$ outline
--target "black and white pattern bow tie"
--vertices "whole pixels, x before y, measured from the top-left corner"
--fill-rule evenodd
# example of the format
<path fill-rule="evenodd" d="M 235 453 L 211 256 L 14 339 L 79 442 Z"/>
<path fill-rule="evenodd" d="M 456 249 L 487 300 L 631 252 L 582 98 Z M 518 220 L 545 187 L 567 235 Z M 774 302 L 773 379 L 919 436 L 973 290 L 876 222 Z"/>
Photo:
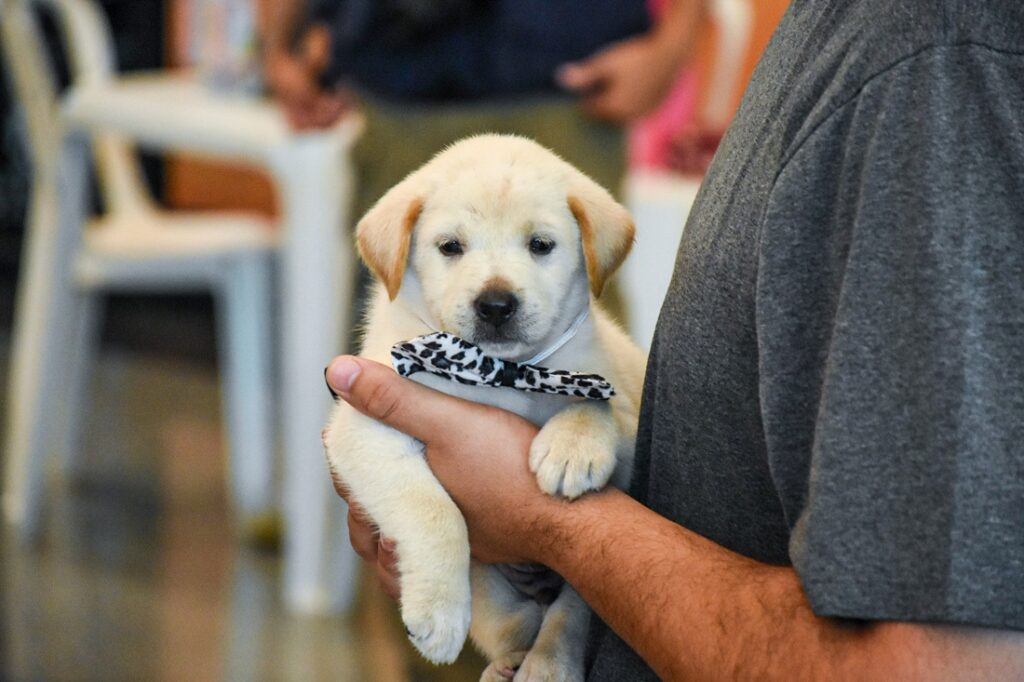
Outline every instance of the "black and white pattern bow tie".
<path fill-rule="evenodd" d="M 602 377 L 595 374 L 558 370 L 494 358 L 485 354 L 480 347 L 446 332 L 436 332 L 393 345 L 391 352 L 394 368 L 401 375 L 407 377 L 422 371 L 469 385 L 484 385 L 598 400 L 607 400 L 615 394 L 614 388 Z"/>

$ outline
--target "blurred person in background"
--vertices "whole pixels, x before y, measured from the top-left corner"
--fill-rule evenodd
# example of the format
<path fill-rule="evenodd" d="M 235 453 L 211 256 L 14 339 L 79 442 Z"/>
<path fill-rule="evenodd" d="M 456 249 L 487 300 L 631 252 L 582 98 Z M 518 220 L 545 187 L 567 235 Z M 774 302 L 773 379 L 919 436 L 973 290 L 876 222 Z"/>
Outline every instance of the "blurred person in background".
<path fill-rule="evenodd" d="M 480 132 L 519 133 L 551 148 L 614 192 L 620 188 L 625 166 L 621 125 L 654 109 L 693 50 L 703 11 L 703 0 L 672 0 L 652 25 L 646 0 L 263 0 L 265 80 L 296 129 L 331 126 L 357 99 L 367 118 L 367 130 L 355 153 L 359 174 L 357 217 L 391 186 L 453 140 Z"/>

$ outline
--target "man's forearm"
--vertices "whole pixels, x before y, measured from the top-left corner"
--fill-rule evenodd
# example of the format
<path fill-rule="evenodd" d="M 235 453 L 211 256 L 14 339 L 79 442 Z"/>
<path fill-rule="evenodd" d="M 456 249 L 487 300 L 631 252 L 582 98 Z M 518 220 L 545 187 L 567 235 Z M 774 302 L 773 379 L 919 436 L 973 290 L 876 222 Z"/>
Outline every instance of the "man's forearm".
<path fill-rule="evenodd" d="M 769 679 L 773 670 L 795 680 L 791 659 L 794 635 L 800 630 L 803 637 L 816 625 L 808 622 L 803 596 L 791 570 L 763 565 L 733 553 L 664 519 L 618 491 L 607 491 L 566 505 L 550 519 L 553 528 L 540 535 L 551 542 L 540 548 L 548 564 L 567 579 L 601 617 L 665 679 L 750 678 Z M 819 670 L 807 670 L 818 679 L 825 679 Z M 806 656 L 808 662 L 820 661 L 820 656 Z"/>
<path fill-rule="evenodd" d="M 538 527 L 537 556 L 567 579 L 605 621 L 665 679 L 743 679 L 772 680 L 960 678 L 962 673 L 998 675 L 1024 671 L 1019 638 L 1008 634 L 1005 640 L 988 631 L 897 624 L 856 626 L 814 615 L 793 569 L 762 564 L 732 552 L 655 514 L 619 491 L 611 490 L 558 506 Z"/>
<path fill-rule="evenodd" d="M 569 580 L 595 611 L 665 679 L 912 680 L 1024 680 L 1024 632 L 910 623 L 883 623 L 856 627 L 813 615 L 794 570 L 765 565 L 735 554 L 649 510 L 613 488 L 571 502 L 542 494 L 527 464 L 528 448 L 538 429 L 513 414 L 440 394 L 395 374 L 389 366 L 345 356 L 332 363 L 327 373 L 332 389 L 357 410 L 424 442 L 429 464 L 465 515 L 474 554 L 478 560 L 512 563 L 535 561 L 547 564 Z"/>

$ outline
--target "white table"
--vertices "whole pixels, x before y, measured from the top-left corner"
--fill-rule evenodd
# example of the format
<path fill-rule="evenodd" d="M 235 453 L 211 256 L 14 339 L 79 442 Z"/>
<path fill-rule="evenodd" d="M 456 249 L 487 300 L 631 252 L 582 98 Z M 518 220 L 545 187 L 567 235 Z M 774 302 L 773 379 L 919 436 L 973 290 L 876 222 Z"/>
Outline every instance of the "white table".
<path fill-rule="evenodd" d="M 212 93 L 187 74 L 129 76 L 69 91 L 61 115 L 68 132 L 62 157 L 64 180 L 84 187 L 83 137 L 104 133 L 123 135 L 144 148 L 254 163 L 267 169 L 276 182 L 282 207 L 280 269 L 280 322 L 281 422 L 284 450 L 283 514 L 285 523 L 284 596 L 286 604 L 295 611 L 310 613 L 343 608 L 349 604 L 356 561 L 345 539 L 344 510 L 330 484 L 319 436 L 331 403 L 322 375 L 326 363 L 342 350 L 350 327 L 349 315 L 354 294 L 354 259 L 348 227 L 352 181 L 348 151 L 360 132 L 361 121 L 354 116 L 323 132 L 294 133 L 274 105 L 257 97 Z M 78 220 L 83 207 L 71 191 L 62 202 L 63 219 Z"/>

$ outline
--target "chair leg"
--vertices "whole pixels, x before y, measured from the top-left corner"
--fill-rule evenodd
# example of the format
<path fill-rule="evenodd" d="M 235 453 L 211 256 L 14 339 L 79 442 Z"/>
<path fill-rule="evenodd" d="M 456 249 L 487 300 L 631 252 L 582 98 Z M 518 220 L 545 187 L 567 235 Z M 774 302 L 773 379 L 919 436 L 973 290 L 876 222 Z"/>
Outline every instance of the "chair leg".
<path fill-rule="evenodd" d="M 8 421 L 5 448 L 4 515 L 24 539 L 33 539 L 38 533 L 44 480 L 45 460 L 48 450 L 52 413 L 62 403 L 65 378 L 59 369 L 71 333 L 65 322 L 76 296 L 71 271 L 75 253 L 80 246 L 87 188 L 87 146 L 81 139 L 69 138 L 62 148 L 60 162 L 53 169 L 38 169 L 31 208 L 23 268 L 18 288 L 8 405 Z"/>
<path fill-rule="evenodd" d="M 270 255 L 252 254 L 234 260 L 218 294 L 218 318 L 222 384 L 223 411 L 228 445 L 231 495 L 243 524 L 257 516 L 274 508 L 273 490 L 275 437 L 273 402 L 274 385 L 272 369 L 271 288 Z"/>
<path fill-rule="evenodd" d="M 99 293 L 86 291 L 78 294 L 69 313 L 68 326 L 70 332 L 69 349 L 63 362 L 62 372 L 65 377 L 63 395 L 64 408 L 57 434 L 56 457 L 65 476 L 74 477 L 79 473 L 81 464 L 83 427 L 88 411 L 86 407 L 98 349 L 104 300 Z"/>
<path fill-rule="evenodd" d="M 281 264 L 281 361 L 284 456 L 282 504 L 285 522 L 284 567 L 284 602 L 290 610 L 302 613 L 319 613 L 346 609 L 353 599 L 357 562 L 348 541 L 344 502 L 337 497 L 328 478 L 319 433 L 329 417 L 331 400 L 323 384 L 322 369 L 342 349 L 348 334 L 352 294 L 354 255 L 351 250 L 347 214 L 352 175 L 343 149 L 328 135 L 299 137 L 281 150 L 274 167 L 286 218 Z"/>

